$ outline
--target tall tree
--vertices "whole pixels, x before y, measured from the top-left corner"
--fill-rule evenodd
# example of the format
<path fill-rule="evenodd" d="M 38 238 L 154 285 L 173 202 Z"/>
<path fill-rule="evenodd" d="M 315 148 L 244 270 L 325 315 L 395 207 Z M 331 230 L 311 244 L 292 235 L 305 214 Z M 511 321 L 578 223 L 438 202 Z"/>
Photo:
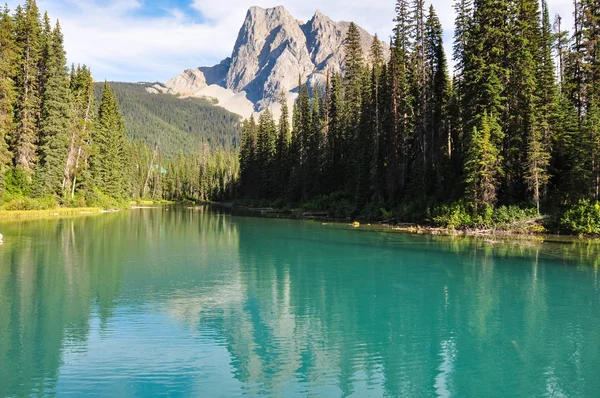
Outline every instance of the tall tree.
<path fill-rule="evenodd" d="M 277 132 L 275 123 L 272 116 L 271 112 L 267 109 L 260 115 L 259 120 L 257 136 L 256 162 L 259 174 L 258 191 L 259 189 L 259 197 L 264 198 L 271 198 L 274 192 L 274 160 L 276 149 Z"/>
<path fill-rule="evenodd" d="M 429 143 L 427 156 L 428 180 L 427 193 L 430 194 L 443 192 L 445 178 L 447 174 L 444 166 L 448 164 L 451 150 L 451 139 L 448 118 L 448 109 L 451 93 L 451 86 L 447 68 L 447 62 L 444 47 L 442 25 L 432 5 L 430 7 L 426 25 L 426 58 L 429 76 L 427 80 L 429 84 L 429 100 L 426 117 L 427 134 Z"/>
<path fill-rule="evenodd" d="M 87 170 L 88 162 L 91 150 L 91 136 L 93 128 L 95 104 L 94 91 L 94 83 L 90 69 L 85 66 L 72 67 L 70 79 L 70 86 L 72 101 L 72 117 L 68 139 L 68 150 L 67 161 L 65 167 L 65 180 L 64 184 L 66 191 L 70 193 L 71 198 L 75 197 L 75 192 L 78 186 L 78 182 L 81 184 L 85 184 L 84 178 Z"/>
<path fill-rule="evenodd" d="M 472 205 L 475 213 L 479 213 L 495 205 L 497 198 L 498 158 L 499 151 L 492 141 L 492 135 L 487 113 L 482 116 L 480 128 L 474 126 L 474 130 L 471 135 L 469 145 L 469 149 L 466 156 L 465 170 L 466 178 L 466 191 L 467 199 Z"/>
<path fill-rule="evenodd" d="M 285 93 L 282 92 L 280 96 L 279 101 L 281 108 L 281 113 L 278 125 L 277 140 L 277 144 L 275 154 L 275 158 L 274 171 L 276 175 L 275 184 L 276 182 L 276 189 L 281 199 L 285 196 L 286 188 L 289 178 L 289 153 L 291 141 L 290 118 L 289 109 Z"/>
<path fill-rule="evenodd" d="M 15 97 L 14 79 L 16 59 L 16 50 L 14 32 L 15 28 L 14 23 L 7 5 L 0 15 L 0 199 L 4 190 L 4 176 L 12 158 L 12 154 L 9 150 L 7 141 L 13 132 L 14 123 L 13 114 L 13 108 Z"/>
<path fill-rule="evenodd" d="M 41 106 L 39 159 L 36 178 L 38 185 L 38 194 L 52 194 L 60 196 L 64 196 L 64 180 L 68 151 L 68 135 L 72 112 L 69 74 L 66 65 L 66 58 L 63 43 L 63 36 L 58 21 L 44 50 L 45 57 L 46 73 L 45 81 L 41 95 L 42 100 Z"/>
<path fill-rule="evenodd" d="M 99 106 L 97 118 L 92 138 L 94 148 L 93 155 L 90 160 L 92 173 L 94 180 L 94 186 L 103 193 L 115 198 L 125 198 L 128 190 L 126 175 L 126 163 L 124 157 L 126 150 L 125 128 L 123 116 L 120 110 L 118 102 L 113 90 L 105 83 Z"/>
<path fill-rule="evenodd" d="M 41 57 L 41 36 L 42 30 L 39 11 L 35 0 L 26 0 L 24 8 L 18 7 L 16 13 L 17 72 L 15 82 L 17 97 L 15 104 L 16 123 L 12 146 L 16 164 L 19 169 L 30 175 L 32 174 L 37 160 L 38 126 L 40 110 L 39 71 L 39 64 Z"/>

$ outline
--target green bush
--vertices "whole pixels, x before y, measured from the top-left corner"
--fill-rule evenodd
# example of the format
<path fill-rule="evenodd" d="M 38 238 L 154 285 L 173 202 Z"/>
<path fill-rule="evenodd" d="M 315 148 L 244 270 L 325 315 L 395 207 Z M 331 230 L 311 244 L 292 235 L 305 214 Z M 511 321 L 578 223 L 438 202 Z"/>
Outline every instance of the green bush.
<path fill-rule="evenodd" d="M 2 206 L 3 210 L 13 211 L 36 210 L 47 210 L 57 208 L 59 204 L 53 196 L 48 196 L 41 198 L 32 198 L 18 195 L 14 195 L 9 198 Z"/>
<path fill-rule="evenodd" d="M 537 215 L 536 209 L 527 208 L 523 208 L 516 206 L 501 206 L 495 209 L 491 206 L 487 206 L 475 215 L 469 206 L 462 202 L 458 202 L 450 205 L 444 205 L 436 207 L 432 210 L 432 219 L 434 224 L 438 226 L 454 229 L 475 228 L 498 228 L 507 227 L 511 225 L 531 218 Z"/>
<path fill-rule="evenodd" d="M 85 202 L 88 206 L 92 207 L 96 207 L 104 209 L 116 209 L 129 207 L 127 201 L 113 198 L 103 193 L 99 189 L 95 189 L 86 193 Z"/>
<path fill-rule="evenodd" d="M 600 202 L 592 202 L 588 200 L 581 200 L 578 204 L 566 210 L 563 214 L 560 220 L 560 227 L 570 233 L 581 235 L 600 235 Z"/>
<path fill-rule="evenodd" d="M 82 208 L 87 207 L 87 205 L 85 195 L 83 195 L 79 193 L 77 193 L 73 198 L 69 198 L 66 202 L 67 207 L 74 208 Z"/>
<path fill-rule="evenodd" d="M 433 221 L 435 225 L 452 229 L 458 229 L 470 227 L 473 225 L 473 219 L 470 211 L 463 203 L 454 203 L 456 204 L 439 206 L 433 210 Z"/>
<path fill-rule="evenodd" d="M 498 227 L 533 218 L 537 216 L 537 210 L 534 208 L 524 208 L 517 206 L 502 206 L 494 210 L 492 218 L 493 225 Z"/>

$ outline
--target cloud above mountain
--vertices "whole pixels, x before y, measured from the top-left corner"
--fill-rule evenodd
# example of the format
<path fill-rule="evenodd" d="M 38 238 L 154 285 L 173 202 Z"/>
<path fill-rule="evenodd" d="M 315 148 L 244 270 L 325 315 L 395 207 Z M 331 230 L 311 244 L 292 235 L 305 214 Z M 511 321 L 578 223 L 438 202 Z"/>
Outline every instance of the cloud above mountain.
<path fill-rule="evenodd" d="M 248 8 L 254 4 L 265 8 L 282 4 L 297 18 L 308 20 L 318 9 L 335 20 L 353 21 L 385 40 L 393 29 L 394 0 L 372 0 L 368 2 L 361 0 L 260 0 L 143 0 L 38 0 L 40 10 L 48 10 L 52 19 L 59 18 L 65 34 L 65 44 L 70 62 L 85 63 L 91 66 L 97 80 L 148 81 L 163 81 L 175 75 L 185 68 L 206 65 L 212 65 L 229 56 Z M 432 0 L 444 27 L 447 47 L 450 52 L 454 18 L 451 2 L 447 0 Z M 550 12 L 562 14 L 568 23 L 571 18 L 571 2 L 563 0 L 549 0 Z M 9 7 L 14 8 L 20 1 L 9 0 Z"/>

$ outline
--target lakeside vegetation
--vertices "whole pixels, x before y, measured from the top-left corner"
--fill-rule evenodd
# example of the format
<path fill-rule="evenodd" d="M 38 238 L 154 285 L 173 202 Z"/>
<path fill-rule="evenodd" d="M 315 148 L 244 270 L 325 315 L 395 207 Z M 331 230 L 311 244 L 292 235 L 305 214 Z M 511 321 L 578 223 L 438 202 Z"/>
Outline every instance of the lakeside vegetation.
<path fill-rule="evenodd" d="M 299 96 L 292 112 L 291 127 L 286 107 L 277 125 L 268 111 L 244 123 L 242 136 L 240 197 L 248 203 L 281 207 L 301 206 L 310 210 L 327 211 L 331 216 L 419 223 L 455 228 L 487 228 L 535 219 L 544 214 L 543 227 L 555 232 L 579 234 L 600 234 L 600 65 L 600 6 L 593 0 L 576 0 L 574 13 L 575 21 L 573 32 L 564 31 L 558 14 L 553 25 L 546 1 L 530 0 L 455 0 L 457 14 L 453 57 L 455 64 L 453 79 L 449 76 L 440 22 L 432 5 L 427 11 L 423 0 L 398 0 L 390 57 L 385 60 L 380 40 L 374 39 L 369 59 L 363 59 L 358 29 L 352 23 L 346 41 L 345 74 L 330 74 L 325 85 L 312 87 L 299 83 Z"/>
<path fill-rule="evenodd" d="M 128 208 L 130 200 L 200 200 L 217 199 L 232 193 L 239 167 L 234 149 L 239 124 L 235 115 L 200 100 L 181 100 L 169 95 L 159 96 L 132 89 L 136 85 L 116 84 L 116 90 L 106 83 L 95 86 L 91 71 L 87 66 L 67 66 L 60 23 L 53 24 L 47 13 L 42 17 L 35 0 L 27 0 L 12 13 L 6 5 L 0 14 L 0 211 L 41 211 L 64 207 Z M 128 114 L 124 118 L 118 97 L 123 100 Z M 209 134 L 207 123 L 212 124 L 214 134 Z"/>

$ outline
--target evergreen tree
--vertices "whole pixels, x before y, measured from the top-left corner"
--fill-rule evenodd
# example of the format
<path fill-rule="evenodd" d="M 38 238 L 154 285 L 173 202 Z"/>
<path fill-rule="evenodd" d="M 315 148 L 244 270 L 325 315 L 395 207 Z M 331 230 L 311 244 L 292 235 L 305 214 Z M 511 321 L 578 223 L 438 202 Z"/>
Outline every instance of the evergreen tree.
<path fill-rule="evenodd" d="M 250 197 L 252 197 L 255 192 L 256 180 L 256 162 L 257 140 L 257 135 L 255 119 L 252 115 L 249 120 L 244 121 L 242 129 L 242 133 L 240 155 L 240 166 L 242 181 L 242 192 Z"/>
<path fill-rule="evenodd" d="M 93 155 L 90 160 L 94 186 L 103 193 L 115 198 L 122 199 L 126 197 L 128 191 L 127 187 L 125 154 L 127 150 L 124 121 L 114 92 L 106 82 L 105 84 L 99 106 L 95 127 L 92 136 L 93 148 Z"/>
<path fill-rule="evenodd" d="M 277 130 L 271 112 L 267 109 L 260 115 L 257 134 L 257 142 L 256 163 L 259 174 L 258 193 L 260 198 L 271 198 L 274 191 L 274 177 L 273 173 L 274 159 L 276 150 Z"/>
<path fill-rule="evenodd" d="M 8 140 L 13 132 L 14 121 L 13 118 L 13 107 L 15 99 L 15 90 L 13 77 L 15 73 L 16 55 L 16 51 L 14 33 L 15 28 L 14 23 L 7 5 L 0 16 L 0 199 L 4 191 L 4 177 L 11 160 L 13 154 L 9 151 L 8 144 Z"/>
<path fill-rule="evenodd" d="M 65 167 L 65 190 L 70 193 L 71 198 L 75 197 L 75 192 L 79 184 L 84 186 L 86 182 L 84 178 L 86 176 L 88 161 L 91 150 L 91 136 L 93 128 L 95 104 L 94 93 L 94 83 L 90 69 L 85 66 L 72 67 L 70 79 L 70 87 L 72 102 L 72 117 L 68 139 L 68 150 L 67 161 Z"/>
<path fill-rule="evenodd" d="M 535 104 L 534 124 L 529 133 L 528 142 L 526 179 L 538 211 L 540 213 L 540 203 L 544 195 L 549 179 L 549 172 L 552 119 L 556 102 L 556 84 L 554 72 L 555 68 L 552 54 L 553 42 L 547 5 L 545 0 L 542 0 L 542 22 L 539 46 L 539 66 L 536 71 L 537 77 Z"/>
<path fill-rule="evenodd" d="M 466 191 L 467 199 L 471 203 L 476 214 L 494 206 L 496 202 L 497 196 L 496 191 L 497 187 L 498 169 L 497 165 L 499 151 L 492 141 L 492 132 L 487 114 L 485 112 L 481 122 L 480 128 L 475 127 L 471 137 L 469 148 L 467 153 L 465 167 L 466 179 L 465 181 L 467 186 Z"/>
<path fill-rule="evenodd" d="M 38 8 L 35 0 L 26 0 L 24 8 L 18 7 L 16 13 L 17 72 L 15 82 L 17 96 L 15 104 L 15 117 L 16 123 L 12 146 L 15 161 L 18 168 L 29 175 L 33 173 L 37 159 L 38 127 L 40 109 L 39 72 L 39 64 L 41 57 L 41 36 L 42 30 Z"/>
<path fill-rule="evenodd" d="M 450 99 L 451 86 L 447 70 L 447 62 L 443 42 L 443 30 L 434 8 L 430 6 L 429 13 L 426 24 L 426 58 L 429 75 L 427 79 L 429 83 L 429 102 L 425 114 L 429 149 L 426 159 L 429 185 L 427 187 L 427 194 L 442 193 L 444 189 L 444 181 L 446 176 L 444 165 L 448 164 L 451 148 L 450 130 L 448 124 L 448 106 Z"/>
<path fill-rule="evenodd" d="M 46 76 L 42 94 L 40 126 L 40 141 L 38 170 L 36 178 L 39 185 L 37 193 L 63 196 L 65 170 L 68 152 L 68 134 L 70 125 L 72 106 L 71 102 L 70 83 L 63 44 L 63 36 L 58 21 L 50 39 L 46 45 L 45 54 Z"/>
<path fill-rule="evenodd" d="M 279 100 L 281 107 L 281 113 L 278 125 L 277 144 L 275 157 L 274 172 L 276 176 L 276 190 L 278 193 L 280 198 L 284 198 L 289 177 L 289 154 L 291 142 L 291 135 L 289 121 L 289 109 L 285 93 L 281 93 Z"/>

